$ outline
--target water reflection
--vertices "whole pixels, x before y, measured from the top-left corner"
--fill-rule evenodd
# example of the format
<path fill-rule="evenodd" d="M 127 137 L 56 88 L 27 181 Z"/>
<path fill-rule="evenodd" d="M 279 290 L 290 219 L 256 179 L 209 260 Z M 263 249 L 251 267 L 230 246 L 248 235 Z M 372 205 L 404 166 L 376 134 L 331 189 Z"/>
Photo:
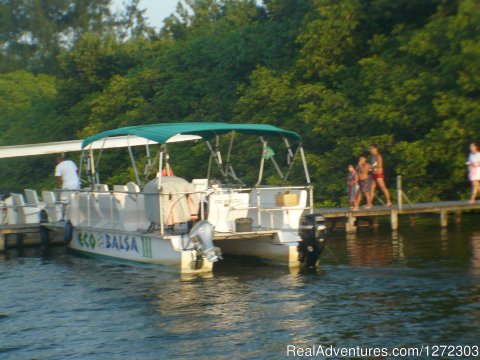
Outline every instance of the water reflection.
<path fill-rule="evenodd" d="M 363 234 L 359 236 L 355 234 L 350 234 L 347 238 L 347 247 L 349 254 L 350 264 L 356 266 L 385 266 L 390 263 L 393 258 L 397 256 L 394 252 L 394 244 L 395 240 L 386 238 L 381 236 L 377 236 L 373 233 L 369 233 L 369 235 Z"/>
<path fill-rule="evenodd" d="M 472 254 L 471 261 L 471 271 L 473 275 L 480 276 L 480 232 L 474 232 L 471 236 L 470 241 Z"/>
<path fill-rule="evenodd" d="M 437 226 L 425 226 L 419 221 L 415 229 L 404 227 L 398 232 L 382 231 L 362 231 L 354 235 L 334 234 L 323 257 L 320 271 L 312 272 L 267 265 L 240 259 L 226 259 L 209 275 L 182 276 L 163 267 L 146 265 L 134 265 L 72 256 L 59 247 L 46 252 L 27 248 L 23 254 L 11 250 L 0 262 L 0 320 L 7 358 L 179 358 L 219 359 L 242 358 L 269 359 L 284 357 L 287 344 L 308 345 L 316 344 L 344 346 L 393 346 L 441 343 L 454 344 L 477 343 L 480 324 L 480 230 L 465 223 L 460 230 L 453 226 L 443 233 Z"/>
<path fill-rule="evenodd" d="M 450 238 L 449 235 L 449 230 L 446 228 L 441 228 L 440 232 L 440 236 L 441 250 L 443 255 L 444 255 L 448 254 L 449 250 L 449 242 Z"/>

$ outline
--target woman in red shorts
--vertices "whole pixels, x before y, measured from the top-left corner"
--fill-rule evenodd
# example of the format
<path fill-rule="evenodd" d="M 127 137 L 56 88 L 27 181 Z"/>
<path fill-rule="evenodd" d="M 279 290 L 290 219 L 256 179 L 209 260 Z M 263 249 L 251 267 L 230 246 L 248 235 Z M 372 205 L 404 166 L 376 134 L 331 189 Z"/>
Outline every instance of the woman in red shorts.
<path fill-rule="evenodd" d="M 385 181 L 384 171 L 383 164 L 383 158 L 379 151 L 377 146 L 371 143 L 370 148 L 370 152 L 372 156 L 371 166 L 372 172 L 371 196 L 372 202 L 374 198 L 377 185 L 381 189 L 385 196 L 386 202 L 385 206 L 389 207 L 392 205 L 389 191 L 386 186 Z"/>

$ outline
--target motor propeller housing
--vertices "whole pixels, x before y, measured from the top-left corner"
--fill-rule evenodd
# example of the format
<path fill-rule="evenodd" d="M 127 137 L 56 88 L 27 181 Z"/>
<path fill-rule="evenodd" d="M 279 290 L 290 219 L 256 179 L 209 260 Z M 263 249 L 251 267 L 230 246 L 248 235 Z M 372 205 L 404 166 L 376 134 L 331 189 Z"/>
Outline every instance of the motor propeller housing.
<path fill-rule="evenodd" d="M 222 259 L 221 250 L 213 245 L 213 228 L 212 224 L 205 220 L 201 220 L 193 226 L 189 234 L 190 239 L 195 246 L 198 253 L 202 255 L 206 259 L 211 262 L 216 262 Z"/>
<path fill-rule="evenodd" d="M 327 231 L 324 217 L 320 215 L 310 214 L 304 216 L 300 219 L 299 232 L 301 239 L 298 246 L 299 257 L 299 261 L 309 268 L 312 268 L 316 266 L 318 260 L 326 245 L 326 238 L 325 236 Z"/>

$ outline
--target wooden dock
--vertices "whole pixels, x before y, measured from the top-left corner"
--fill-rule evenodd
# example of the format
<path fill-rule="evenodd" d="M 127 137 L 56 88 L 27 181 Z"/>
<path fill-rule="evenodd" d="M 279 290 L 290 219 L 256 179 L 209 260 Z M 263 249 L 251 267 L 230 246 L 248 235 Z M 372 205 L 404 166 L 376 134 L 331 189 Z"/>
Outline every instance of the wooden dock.
<path fill-rule="evenodd" d="M 63 239 L 57 238 L 39 223 L 33 223 L 35 224 L 30 224 L 0 225 L 0 252 L 4 252 L 7 248 L 35 246 L 45 246 L 49 244 L 59 244 L 63 243 Z"/>
<path fill-rule="evenodd" d="M 319 214 L 324 216 L 328 222 L 332 223 L 339 222 L 345 222 L 345 227 L 347 232 L 355 232 L 357 228 L 358 224 L 357 220 L 364 219 L 374 221 L 381 217 L 389 217 L 392 230 L 398 230 L 398 221 L 400 215 L 439 214 L 440 226 L 445 228 L 448 224 L 448 219 L 450 214 L 454 214 L 458 222 L 463 212 L 474 211 L 480 210 L 480 202 L 471 204 L 467 201 L 444 201 L 442 202 L 435 202 L 417 203 L 409 205 L 395 205 L 388 208 L 384 206 L 375 206 L 370 209 L 360 208 L 357 212 L 347 208 L 324 208 L 316 209 L 315 213 Z"/>
<path fill-rule="evenodd" d="M 419 203 L 408 205 L 397 205 L 387 208 L 384 206 L 375 206 L 371 209 L 361 209 L 354 211 L 348 208 L 323 208 L 315 209 L 315 213 L 324 216 L 329 224 L 344 223 L 346 231 L 350 233 L 356 231 L 360 221 L 367 221 L 370 223 L 376 223 L 380 217 L 389 218 L 392 230 L 398 230 L 400 216 L 406 215 L 434 214 L 439 216 L 440 226 L 445 227 L 448 225 L 449 215 L 454 214 L 456 221 L 459 221 L 463 212 L 476 211 L 480 211 L 480 202 L 471 204 L 466 201 L 444 201 L 442 202 L 435 202 Z M 0 225 L 0 253 L 11 247 L 38 246 L 45 246 L 48 244 L 62 244 L 64 240 L 59 237 L 53 237 L 48 228 L 49 224 L 22 224 L 20 225 Z M 222 234 L 217 234 L 216 239 L 228 239 L 232 235 Z M 266 233 L 271 233 L 271 231 L 266 231 Z"/>

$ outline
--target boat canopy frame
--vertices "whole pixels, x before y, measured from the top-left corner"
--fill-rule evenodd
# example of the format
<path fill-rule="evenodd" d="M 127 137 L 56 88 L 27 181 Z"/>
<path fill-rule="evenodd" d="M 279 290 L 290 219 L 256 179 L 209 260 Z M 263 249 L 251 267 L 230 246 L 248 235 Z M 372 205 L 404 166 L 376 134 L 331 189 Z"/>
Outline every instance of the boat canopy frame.
<path fill-rule="evenodd" d="M 143 144 L 146 148 L 147 162 L 144 174 L 146 179 L 151 170 L 152 164 L 151 154 L 149 144 L 161 144 L 155 163 L 158 159 L 159 171 L 157 175 L 159 187 L 161 186 L 162 169 L 168 161 L 167 143 L 171 143 L 204 140 L 210 153 L 207 174 L 207 178 L 210 179 L 212 162 L 216 163 L 225 181 L 229 182 L 229 178 L 241 186 L 246 186 L 237 176 L 230 161 L 235 134 L 255 135 L 259 136 L 263 150 L 260 162 L 260 167 L 256 187 L 260 186 L 263 176 L 265 160 L 270 159 L 283 183 L 286 183 L 298 153 L 300 153 L 307 185 L 311 185 L 311 181 L 302 144 L 300 135 L 296 132 L 285 130 L 275 126 L 266 124 L 241 124 L 201 122 L 197 123 L 166 123 L 126 127 L 105 131 L 87 138 L 82 143 L 83 150 L 89 152 L 86 159 L 83 151 L 81 163 L 85 163 L 89 180 L 93 185 L 99 182 L 97 171 L 98 161 L 94 162 L 93 144 L 96 144 L 95 148 L 100 150 L 100 157 L 104 148 L 98 146 L 99 142 L 105 144 L 119 137 L 125 139 L 135 175 L 136 181 L 139 186 L 143 186 L 132 149 L 138 142 L 139 137 L 148 140 Z M 284 174 L 275 159 L 274 153 L 268 157 L 264 155 L 268 149 L 267 139 L 272 137 L 281 138 L 287 149 L 287 160 L 288 168 Z M 220 135 L 231 134 L 227 152 L 226 162 L 223 161 L 220 149 Z M 131 145 L 130 138 L 135 139 Z M 291 142 L 297 145 L 292 148 Z"/>

